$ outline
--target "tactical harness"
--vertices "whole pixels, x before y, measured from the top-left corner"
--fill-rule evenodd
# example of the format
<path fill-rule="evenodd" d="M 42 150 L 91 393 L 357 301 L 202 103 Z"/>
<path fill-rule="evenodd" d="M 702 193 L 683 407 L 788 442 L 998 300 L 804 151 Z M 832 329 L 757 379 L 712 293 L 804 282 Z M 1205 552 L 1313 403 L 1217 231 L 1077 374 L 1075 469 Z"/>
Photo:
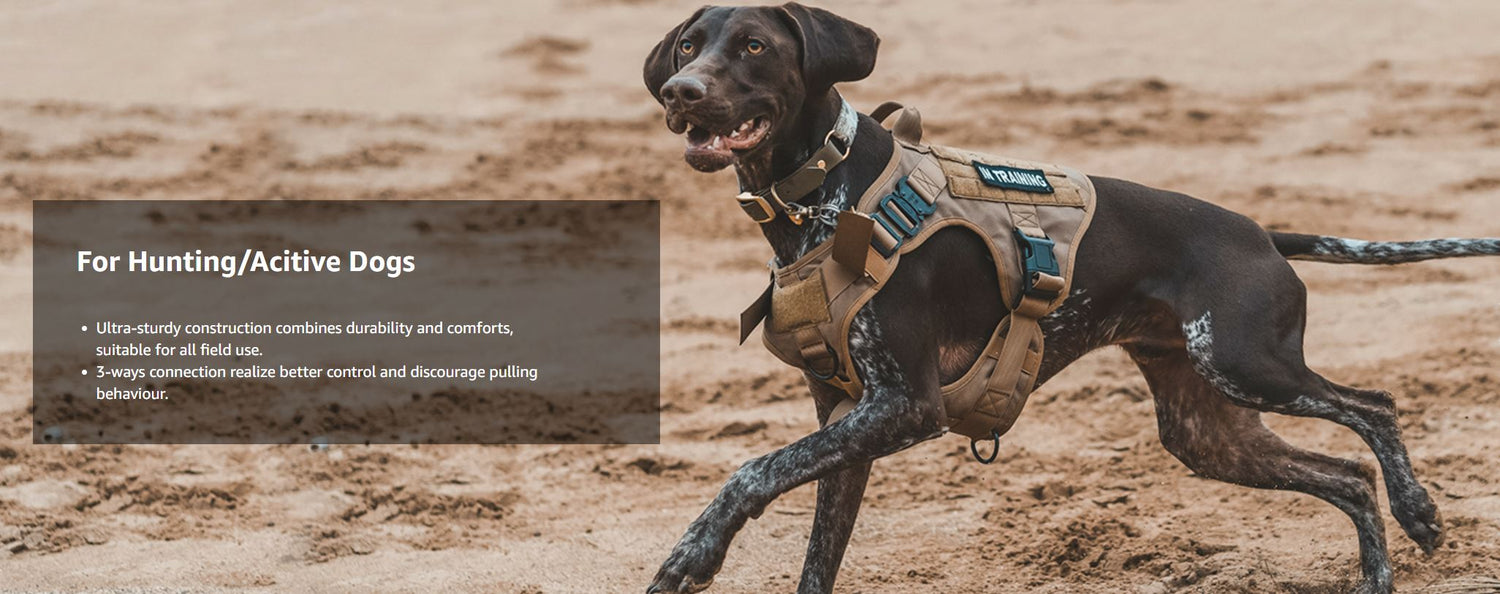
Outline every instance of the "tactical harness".
<path fill-rule="evenodd" d="M 887 102 L 870 115 L 880 122 L 899 111 L 891 125 L 895 146 L 890 162 L 851 209 L 838 211 L 834 235 L 792 263 L 772 270 L 770 287 L 741 316 L 741 343 L 764 318 L 763 343 L 775 356 L 850 395 L 835 416 L 842 416 L 862 394 L 863 386 L 849 353 L 849 332 L 856 313 L 887 284 L 903 255 L 917 249 L 937 231 L 950 227 L 966 228 L 983 240 L 996 267 L 1001 292 L 1010 312 L 997 326 L 976 362 L 958 379 L 940 388 L 949 430 L 975 440 L 996 439 L 1013 425 L 1036 381 L 1045 345 L 1038 320 L 1060 306 L 1069 293 L 1076 249 L 1094 214 L 1095 192 L 1089 177 L 1069 168 L 1017 160 L 941 146 L 921 144 L 920 116 L 914 109 Z M 740 206 L 761 224 L 784 212 L 799 225 L 805 217 L 831 218 L 833 214 L 794 201 L 818 188 L 831 168 L 843 160 L 852 142 L 852 126 L 840 125 L 801 170 L 761 192 L 740 194 Z M 841 120 L 852 119 L 852 109 L 845 104 Z M 972 444 L 976 458 L 988 462 Z"/>

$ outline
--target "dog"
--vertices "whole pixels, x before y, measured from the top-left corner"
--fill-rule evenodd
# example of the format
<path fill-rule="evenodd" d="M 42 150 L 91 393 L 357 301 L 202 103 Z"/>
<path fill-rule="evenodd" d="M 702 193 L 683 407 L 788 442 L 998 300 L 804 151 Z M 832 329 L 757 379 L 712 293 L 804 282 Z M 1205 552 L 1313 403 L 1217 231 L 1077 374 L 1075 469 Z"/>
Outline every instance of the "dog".
<path fill-rule="evenodd" d="M 1387 265 L 1439 258 L 1500 254 L 1500 239 L 1369 242 L 1315 235 L 1269 232 L 1248 218 L 1186 195 L 1093 175 L 1098 207 L 1088 236 L 1078 247 L 1073 289 L 1060 307 L 1040 321 L 1047 346 L 1037 378 L 1038 386 L 1083 355 L 1102 346 L 1122 345 L 1145 376 L 1154 397 L 1161 441 L 1170 453 L 1198 475 L 1249 487 L 1304 492 L 1332 504 L 1352 519 L 1360 549 L 1360 594 L 1393 592 L 1392 572 L 1372 466 L 1293 447 L 1262 424 L 1266 412 L 1331 420 L 1355 431 L 1379 459 L 1392 513 L 1408 536 L 1429 554 L 1444 540 L 1439 511 L 1412 471 L 1390 393 L 1337 385 L 1306 368 L 1302 351 L 1306 290 L 1287 260 Z M 647 592 L 696 592 L 709 587 L 736 532 L 783 492 L 817 480 L 817 505 L 798 592 L 831 592 L 861 503 L 872 461 L 941 435 L 946 421 L 938 388 L 966 371 L 1007 312 L 983 243 L 972 233 L 946 228 L 904 257 L 888 283 L 854 318 L 848 342 L 864 390 L 847 415 L 828 421 L 845 394 L 808 374 L 821 428 L 781 449 L 741 465 L 671 551 Z M 742 192 L 762 190 L 795 171 L 828 139 L 845 104 L 834 85 L 866 78 L 874 69 L 880 39 L 872 30 L 824 10 L 791 3 L 777 7 L 704 7 L 670 30 L 644 61 L 644 84 L 663 107 L 668 130 L 686 136 L 685 161 L 705 173 L 734 166 Z M 834 212 L 869 188 L 893 152 L 891 133 L 869 116 L 860 116 L 848 155 L 801 203 Z M 836 222 L 820 216 L 796 222 L 784 212 L 760 226 L 780 265 L 787 265 L 831 236 Z"/>

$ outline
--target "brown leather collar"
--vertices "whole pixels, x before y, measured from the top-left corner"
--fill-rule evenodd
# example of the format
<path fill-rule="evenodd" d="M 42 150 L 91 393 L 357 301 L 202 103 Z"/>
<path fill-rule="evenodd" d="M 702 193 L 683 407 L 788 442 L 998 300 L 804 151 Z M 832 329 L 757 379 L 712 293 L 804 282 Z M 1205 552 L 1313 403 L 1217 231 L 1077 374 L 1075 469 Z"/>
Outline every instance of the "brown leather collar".
<path fill-rule="evenodd" d="M 821 186 L 826 179 L 828 173 L 848 156 L 857 129 L 858 115 L 847 102 L 843 102 L 836 124 L 826 137 L 825 142 L 798 170 L 765 189 L 754 192 L 741 192 L 736 199 L 743 211 L 757 223 L 764 224 L 773 220 L 783 212 L 796 224 L 801 224 L 803 220 L 812 214 L 814 209 L 796 202 Z"/>

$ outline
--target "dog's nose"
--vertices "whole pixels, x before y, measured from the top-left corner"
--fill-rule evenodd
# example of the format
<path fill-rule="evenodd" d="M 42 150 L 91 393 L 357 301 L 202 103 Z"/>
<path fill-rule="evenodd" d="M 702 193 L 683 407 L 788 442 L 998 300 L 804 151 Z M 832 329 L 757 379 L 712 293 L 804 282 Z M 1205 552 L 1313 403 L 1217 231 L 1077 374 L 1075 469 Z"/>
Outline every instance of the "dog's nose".
<path fill-rule="evenodd" d="M 704 83 L 695 77 L 676 76 L 668 80 L 660 89 L 661 96 L 667 104 L 682 107 L 689 106 L 700 101 L 705 97 L 707 89 Z"/>

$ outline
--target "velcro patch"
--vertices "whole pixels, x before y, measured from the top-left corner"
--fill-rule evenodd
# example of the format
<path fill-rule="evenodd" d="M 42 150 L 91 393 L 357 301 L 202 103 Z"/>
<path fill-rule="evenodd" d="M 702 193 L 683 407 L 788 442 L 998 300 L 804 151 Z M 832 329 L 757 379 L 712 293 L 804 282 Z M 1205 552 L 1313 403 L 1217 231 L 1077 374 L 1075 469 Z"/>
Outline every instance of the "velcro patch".
<path fill-rule="evenodd" d="M 821 269 L 806 279 L 792 283 L 787 286 L 775 286 L 772 291 L 771 308 L 768 324 L 772 332 L 789 332 L 830 321 L 829 304 Z"/>
<path fill-rule="evenodd" d="M 993 165 L 982 163 L 976 160 L 972 164 L 982 182 L 986 185 L 994 187 L 1034 193 L 1050 194 L 1054 191 L 1042 170 L 1017 168 L 1000 165 Z"/>

